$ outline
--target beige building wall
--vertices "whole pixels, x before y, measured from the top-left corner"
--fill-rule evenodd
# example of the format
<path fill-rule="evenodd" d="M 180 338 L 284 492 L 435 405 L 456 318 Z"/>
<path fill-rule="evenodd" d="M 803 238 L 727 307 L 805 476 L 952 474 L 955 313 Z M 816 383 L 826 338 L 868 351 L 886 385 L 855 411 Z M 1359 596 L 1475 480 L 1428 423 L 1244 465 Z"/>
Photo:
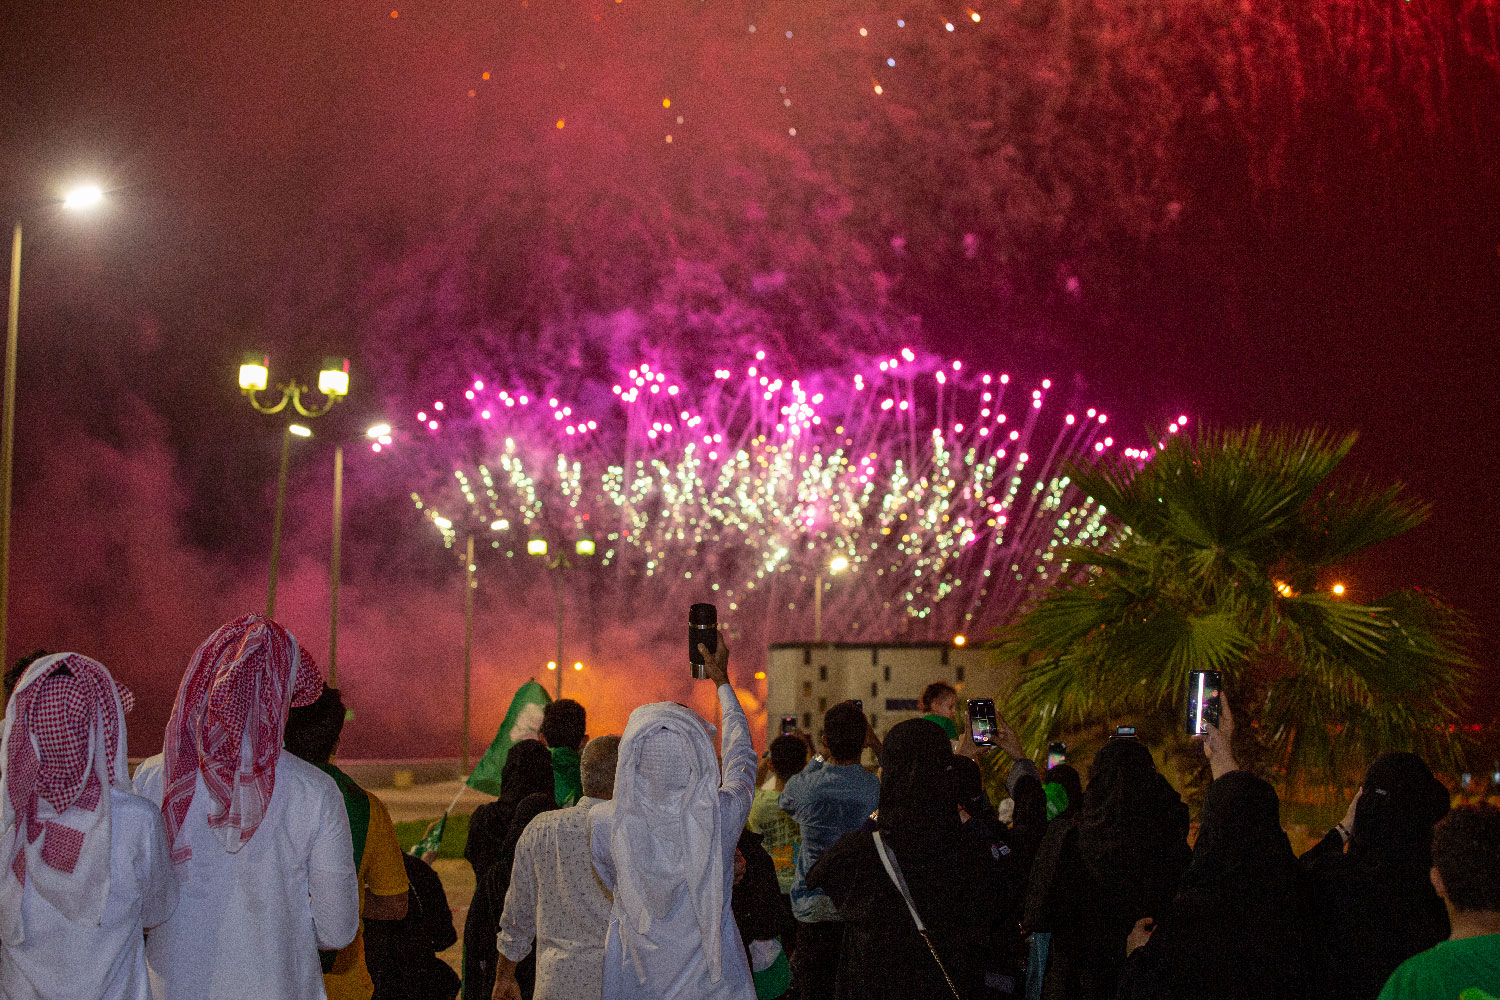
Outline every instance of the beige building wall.
<path fill-rule="evenodd" d="M 859 699 L 877 734 L 883 736 L 896 723 L 920 716 L 917 706 L 922 689 L 934 681 L 947 681 L 960 691 L 960 698 L 979 697 L 1003 698 L 1015 682 L 1017 672 L 1015 663 L 996 664 L 985 649 L 939 642 L 922 643 L 777 643 L 769 647 L 767 659 L 767 708 L 768 742 L 779 735 L 782 716 L 795 716 L 799 729 L 817 738 L 822 731 L 821 716 L 830 707 L 844 700 Z"/>

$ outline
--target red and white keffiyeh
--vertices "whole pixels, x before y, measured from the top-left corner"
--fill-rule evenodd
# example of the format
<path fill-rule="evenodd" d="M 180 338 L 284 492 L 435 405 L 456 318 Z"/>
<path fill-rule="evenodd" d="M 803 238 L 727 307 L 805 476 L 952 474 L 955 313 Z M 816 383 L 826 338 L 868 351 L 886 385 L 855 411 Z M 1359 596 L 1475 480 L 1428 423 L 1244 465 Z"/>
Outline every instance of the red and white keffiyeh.
<path fill-rule="evenodd" d="M 111 819 L 109 788 L 130 789 L 124 715 L 135 702 L 129 690 L 116 683 L 103 665 L 77 653 L 62 653 L 41 657 L 28 668 L 14 690 L 7 709 L 3 741 L 4 773 L 0 780 L 0 920 L 0 939 L 16 945 L 25 941 L 21 902 L 27 885 L 65 917 L 74 922 L 98 924 L 109 892 Z"/>
<path fill-rule="evenodd" d="M 168 843 L 175 863 L 187 862 L 192 852 L 182 831 L 200 774 L 212 799 L 207 810 L 207 824 L 231 854 L 252 838 L 267 810 L 274 788 L 276 767 L 289 707 L 308 705 L 321 694 L 323 681 L 314 661 L 285 628 L 262 614 L 249 614 L 219 628 L 196 651 L 181 684 L 167 728 L 164 745 L 164 785 L 162 809 Z"/>

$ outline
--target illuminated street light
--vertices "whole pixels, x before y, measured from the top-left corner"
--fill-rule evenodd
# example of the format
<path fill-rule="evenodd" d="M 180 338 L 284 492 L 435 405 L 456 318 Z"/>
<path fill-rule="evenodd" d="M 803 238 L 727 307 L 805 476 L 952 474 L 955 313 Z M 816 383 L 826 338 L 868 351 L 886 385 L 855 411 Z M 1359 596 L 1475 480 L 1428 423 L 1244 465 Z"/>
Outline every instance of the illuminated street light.
<path fill-rule="evenodd" d="M 582 662 L 575 662 L 573 666 L 575 671 L 580 671 L 584 668 Z"/>
<path fill-rule="evenodd" d="M 841 555 L 833 558 L 829 564 L 829 568 L 832 573 L 838 573 L 846 570 L 849 566 L 849 560 L 845 557 Z"/>
<path fill-rule="evenodd" d="M 1341 583 L 1336 583 L 1331 587 L 1332 593 L 1336 596 L 1342 596 L 1346 590 L 1345 585 Z"/>
<path fill-rule="evenodd" d="M 349 388 L 349 362 L 347 358 L 331 358 L 325 358 L 319 374 L 318 387 L 319 391 L 331 399 L 347 395 Z"/>
<path fill-rule="evenodd" d="M 595 543 L 592 539 L 587 538 L 579 539 L 575 544 L 575 554 L 582 556 L 593 556 L 595 553 Z"/>
<path fill-rule="evenodd" d="M 965 636 L 961 634 L 954 636 L 953 642 L 955 646 L 964 646 L 967 640 Z"/>
<path fill-rule="evenodd" d="M 239 368 L 239 386 L 242 392 L 264 391 L 268 384 L 268 362 L 265 356 L 248 355 Z"/>
<path fill-rule="evenodd" d="M 548 661 L 545 667 L 549 670 L 557 670 L 557 661 Z"/>
<path fill-rule="evenodd" d="M 391 434 L 392 428 L 388 423 L 380 423 L 370 427 L 366 432 L 367 438 L 378 440 Z"/>
<path fill-rule="evenodd" d="M 313 436 L 312 430 L 304 425 L 296 424 L 290 424 L 287 429 L 291 434 L 305 438 L 309 438 Z"/>
<path fill-rule="evenodd" d="M 496 519 L 490 523 L 490 529 L 493 531 L 503 531 L 508 530 L 509 526 L 508 520 L 504 519 Z"/>
<path fill-rule="evenodd" d="M 527 551 L 529 555 L 541 557 L 545 556 L 548 551 L 548 542 L 544 539 L 536 538 L 528 541 L 527 546 Z"/>
<path fill-rule="evenodd" d="M 101 187 L 91 184 L 79 186 L 71 189 L 65 194 L 63 201 L 63 207 L 71 211 L 78 211 L 92 209 L 103 203 L 105 195 Z"/>
<path fill-rule="evenodd" d="M 0 663 L 10 663 L 6 651 L 7 642 L 11 507 L 13 471 L 17 357 L 18 353 L 20 274 L 23 239 L 23 219 L 14 221 L 7 319 L 7 334 L 4 361 L 3 406 L 0 412 Z M 69 210 L 84 211 L 97 207 L 104 201 L 103 189 L 96 185 L 85 185 L 66 192 L 61 204 Z"/>

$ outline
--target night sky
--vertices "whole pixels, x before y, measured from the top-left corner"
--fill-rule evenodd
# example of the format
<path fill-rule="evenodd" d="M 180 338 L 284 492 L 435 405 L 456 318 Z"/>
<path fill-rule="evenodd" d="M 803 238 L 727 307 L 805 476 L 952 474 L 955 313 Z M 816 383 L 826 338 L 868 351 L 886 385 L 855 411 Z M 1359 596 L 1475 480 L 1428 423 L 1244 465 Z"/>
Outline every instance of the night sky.
<path fill-rule="evenodd" d="M 279 616 L 321 657 L 327 641 L 326 567 L 331 443 L 381 418 L 399 419 L 478 372 L 513 366 L 569 378 L 630 346 L 709 366 L 722 346 L 763 343 L 787 366 L 815 367 L 847 351 L 907 344 L 1055 379 L 1107 404 L 1118 425 L 1142 431 L 1183 410 L 1209 423 L 1315 423 L 1362 434 L 1350 466 L 1380 482 L 1402 480 L 1434 509 L 1429 523 L 1348 572 L 1353 597 L 1371 599 L 1401 584 L 1429 588 L 1470 614 L 1484 676 L 1472 716 L 1487 721 L 1500 703 L 1495 372 L 1500 371 L 1500 4 L 1475 0 L 1232 0 L 756 3 L 674 0 L 119 5 L 12 4 L 0 50 L 0 206 L 25 222 L 10 651 L 73 648 L 97 656 L 146 697 L 131 723 L 133 752 L 150 752 L 191 649 L 227 617 L 262 606 L 279 424 L 253 413 L 233 384 L 243 350 L 270 351 L 274 377 L 313 377 L 323 355 L 349 355 L 354 388 L 295 460 Z M 462 632 L 457 564 L 415 514 L 398 465 L 353 447 L 348 468 L 340 678 L 358 715 L 345 751 L 368 756 L 452 751 Z M 548 594 L 481 588 L 476 698 L 482 730 L 551 647 Z M 645 697 L 691 698 L 677 668 L 641 666 L 651 645 L 622 622 L 601 622 L 593 644 L 636 648 L 629 675 L 577 678 L 603 732 Z M 97 179 L 111 195 L 91 218 L 67 217 L 46 201 L 75 179 Z"/>

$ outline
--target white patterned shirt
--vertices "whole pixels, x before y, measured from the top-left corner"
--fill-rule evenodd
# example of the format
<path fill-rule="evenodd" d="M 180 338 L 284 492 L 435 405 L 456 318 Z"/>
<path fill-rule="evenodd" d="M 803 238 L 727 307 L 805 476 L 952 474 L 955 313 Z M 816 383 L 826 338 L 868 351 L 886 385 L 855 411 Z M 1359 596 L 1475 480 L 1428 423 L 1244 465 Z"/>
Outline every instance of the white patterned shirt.
<path fill-rule="evenodd" d="M 519 839 L 497 940 L 499 952 L 512 961 L 520 962 L 536 940 L 537 965 L 534 1000 L 589 1000 L 601 997 L 605 940 L 614 900 L 595 873 L 590 844 L 592 821 L 589 811 L 603 800 L 585 797 L 572 807 L 544 812 L 528 824 Z"/>

